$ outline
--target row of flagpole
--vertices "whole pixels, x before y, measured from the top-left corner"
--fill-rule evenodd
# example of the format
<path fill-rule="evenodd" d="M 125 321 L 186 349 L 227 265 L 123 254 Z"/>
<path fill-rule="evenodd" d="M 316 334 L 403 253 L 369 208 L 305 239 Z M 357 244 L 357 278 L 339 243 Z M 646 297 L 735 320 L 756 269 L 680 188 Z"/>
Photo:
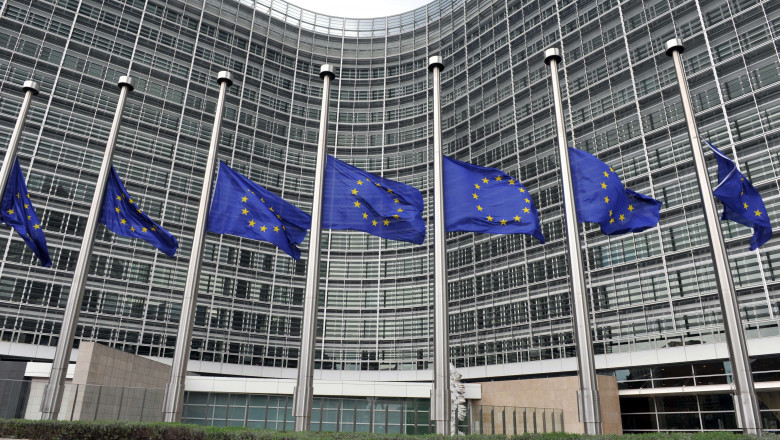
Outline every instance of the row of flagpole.
<path fill-rule="evenodd" d="M 760 421 L 744 331 L 738 311 L 738 305 L 716 207 L 698 134 L 682 63 L 682 42 L 678 39 L 667 41 L 667 53 L 674 61 L 691 145 L 715 270 L 734 381 L 738 417 L 744 433 L 760 434 Z M 563 189 L 571 289 L 573 297 L 573 322 L 579 379 L 578 402 L 580 417 L 586 433 L 597 434 L 603 432 L 591 337 L 591 330 L 572 177 L 558 70 L 562 58 L 560 48 L 545 50 L 544 59 L 550 70 Z M 450 434 L 449 355 L 446 250 L 443 183 L 441 109 L 441 72 L 445 66 L 441 56 L 429 58 L 433 87 L 434 247 L 434 365 L 431 418 L 438 434 Z M 323 187 L 326 157 L 330 83 L 335 78 L 333 65 L 324 64 L 320 73 L 324 85 L 312 208 L 312 218 L 299 367 L 293 407 L 296 431 L 309 430 L 313 396 L 313 373 L 318 305 Z M 65 376 L 70 358 L 95 236 L 125 101 L 135 85 L 131 77 L 124 76 L 119 79 L 120 94 L 89 215 L 52 367 L 52 372 L 41 403 L 42 419 L 53 419 L 58 415 L 63 395 Z M 218 74 L 219 95 L 189 266 L 170 381 L 166 391 L 163 413 L 167 422 L 180 421 L 185 379 L 190 349 L 194 314 L 210 200 L 217 160 L 218 145 L 227 89 L 232 85 L 232 74 L 224 71 Z M 15 159 L 18 144 L 32 97 L 38 93 L 38 84 L 28 81 L 24 83 L 25 98 L 0 173 L 0 191 L 4 191 Z"/>

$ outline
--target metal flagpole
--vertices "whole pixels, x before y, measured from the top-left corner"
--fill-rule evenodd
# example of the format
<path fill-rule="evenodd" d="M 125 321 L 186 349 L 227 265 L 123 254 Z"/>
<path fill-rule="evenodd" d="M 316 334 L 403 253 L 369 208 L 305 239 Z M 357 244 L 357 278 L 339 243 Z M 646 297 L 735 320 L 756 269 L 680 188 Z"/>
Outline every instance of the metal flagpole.
<path fill-rule="evenodd" d="M 18 146 L 21 135 L 28 111 L 31 103 L 32 97 L 39 93 L 39 86 L 37 82 L 31 81 L 26 81 L 22 84 L 25 95 L 6 153 L 4 160 L 0 169 L 0 200 L 1 200 L 16 158 Z"/>
<path fill-rule="evenodd" d="M 704 217 L 710 243 L 720 301 L 732 369 L 737 404 L 743 432 L 747 434 L 757 435 L 761 432 L 760 419 L 744 330 L 738 310 L 738 304 L 716 206 L 692 106 L 681 55 L 684 49 L 681 39 L 674 38 L 666 42 L 666 53 L 673 58 L 691 146 L 693 155 L 700 195 L 704 212 Z"/>
<path fill-rule="evenodd" d="M 449 344 L 446 237 L 444 213 L 442 127 L 441 129 L 441 72 L 444 67 L 442 56 L 431 56 L 428 67 L 433 79 L 433 128 L 434 201 L 434 372 L 432 396 L 432 419 L 435 424 L 435 433 L 441 435 L 449 435 L 451 427 L 451 402 L 449 368 L 450 364 L 449 353 Z"/>
<path fill-rule="evenodd" d="M 41 406 L 41 420 L 52 420 L 57 418 L 60 408 L 64 390 L 64 382 L 71 355 L 75 334 L 93 249 L 94 240 L 111 167 L 116 141 L 127 96 L 134 88 L 134 80 L 128 76 L 120 76 L 118 83 L 120 90 L 120 94 L 95 189 L 75 269 L 74 276 L 63 319 L 62 329 L 58 341 L 49 381 L 45 388 Z"/>
<path fill-rule="evenodd" d="M 210 203 L 211 193 L 217 161 L 219 141 L 227 90 L 233 83 L 233 75 L 227 71 L 219 71 L 217 78 L 220 89 L 210 143 L 208 156 L 199 205 L 188 269 L 188 276 L 185 286 L 182 303 L 182 312 L 180 318 L 171 372 L 170 380 L 166 388 L 163 406 L 164 420 L 168 422 L 180 422 L 183 405 L 184 386 L 191 346 L 192 330 L 197 300 L 197 296 L 202 265 L 202 258 L 206 235 L 206 225 Z"/>
<path fill-rule="evenodd" d="M 558 63 L 562 60 L 560 48 L 549 48 L 544 53 L 544 61 L 550 68 L 554 100 L 558 147 L 561 160 L 561 170 L 567 233 L 567 242 L 570 273 L 570 285 L 573 298 L 574 326 L 573 325 L 576 346 L 579 382 L 578 398 L 581 420 L 583 422 L 586 434 L 598 435 L 602 433 L 602 425 L 597 381 L 595 369 L 590 320 L 587 302 L 587 293 L 581 254 L 580 238 L 573 192 L 573 184 L 568 149 L 566 143 L 565 125 L 558 71 Z"/>
<path fill-rule="evenodd" d="M 318 311 L 319 279 L 320 269 L 322 202 L 327 149 L 328 118 L 330 98 L 330 84 L 335 77 L 333 65 L 323 64 L 320 70 L 320 76 L 323 80 L 323 91 L 314 184 L 314 189 L 312 205 L 312 218 L 308 256 L 306 286 L 303 316 L 300 356 L 293 406 L 293 415 L 295 419 L 295 431 L 299 432 L 309 430 L 312 410 L 314 362 Z"/>

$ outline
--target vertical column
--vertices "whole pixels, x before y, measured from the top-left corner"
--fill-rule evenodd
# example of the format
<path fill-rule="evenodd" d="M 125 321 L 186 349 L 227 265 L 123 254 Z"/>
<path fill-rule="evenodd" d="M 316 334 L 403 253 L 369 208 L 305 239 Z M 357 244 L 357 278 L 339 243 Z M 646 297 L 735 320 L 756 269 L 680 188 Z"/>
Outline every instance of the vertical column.
<path fill-rule="evenodd" d="M 432 401 L 432 419 L 435 424 L 435 433 L 441 435 L 450 435 L 451 404 L 449 368 L 449 344 L 446 237 L 444 214 L 442 129 L 441 120 L 441 72 L 444 67 L 442 56 L 431 56 L 428 67 L 432 75 L 433 85 L 433 131 L 434 199 L 434 353 L 434 371 Z"/>
<path fill-rule="evenodd" d="M 227 71 L 219 71 L 217 79 L 220 88 L 204 177 L 188 269 L 188 276 L 185 286 L 182 303 L 182 308 L 169 383 L 166 387 L 163 408 L 165 422 L 180 422 L 183 405 L 184 385 L 191 346 L 192 330 L 197 300 L 197 296 L 202 265 L 202 256 L 205 243 L 206 226 L 218 153 L 218 147 L 227 90 L 233 83 L 233 75 Z"/>
<path fill-rule="evenodd" d="M 82 301 L 90 263 L 96 231 L 106 187 L 112 164 L 112 160 L 123 111 L 128 93 L 134 89 L 134 80 L 128 76 L 121 76 L 119 80 L 120 94 L 102 162 L 85 229 L 82 243 L 78 257 L 70 293 L 64 314 L 62 328 L 58 341 L 49 382 L 45 388 L 41 406 L 41 420 L 51 420 L 57 418 L 61 404 L 65 378 L 72 350 L 78 318 Z"/>
<path fill-rule="evenodd" d="M 313 377 L 317 322 L 320 266 L 322 204 L 325 168 L 327 155 L 328 119 L 330 96 L 330 84 L 335 77 L 333 65 L 328 64 L 321 65 L 320 76 L 323 80 L 323 90 L 313 197 L 312 206 L 312 218 L 307 267 L 307 273 L 302 328 L 300 356 L 296 386 L 293 405 L 293 415 L 295 419 L 295 431 L 299 432 L 309 430 L 312 409 L 313 395 Z"/>
<path fill-rule="evenodd" d="M 562 98 L 558 73 L 558 63 L 562 60 L 560 49 L 551 47 L 544 52 L 544 61 L 550 68 L 554 101 L 558 148 L 560 157 L 567 236 L 568 257 L 570 270 L 570 287 L 573 299 L 574 332 L 577 355 L 579 386 L 578 396 L 580 413 L 586 434 L 602 434 L 602 428 L 598 388 L 595 370 L 589 311 L 587 303 L 587 292 L 585 284 L 584 270 L 581 257 L 581 245 L 574 199 L 573 186 L 568 148 L 566 144 L 566 137 Z"/>
<path fill-rule="evenodd" d="M 743 432 L 747 434 L 757 435 L 761 433 L 760 417 L 756 397 L 744 330 L 739 313 L 738 305 L 722 232 L 719 226 L 720 222 L 709 178 L 691 102 L 681 54 L 684 49 L 681 39 L 673 39 L 666 42 L 666 53 L 673 58 L 693 156 L 698 184 L 710 246 L 721 307 L 732 369 L 737 404 Z"/>
<path fill-rule="evenodd" d="M 39 86 L 37 82 L 31 81 L 24 81 L 23 88 L 25 95 L 5 156 L 0 171 L 0 200 L 1 200 L 17 155 L 18 146 L 22 131 L 30 105 L 33 96 L 39 94 Z"/>

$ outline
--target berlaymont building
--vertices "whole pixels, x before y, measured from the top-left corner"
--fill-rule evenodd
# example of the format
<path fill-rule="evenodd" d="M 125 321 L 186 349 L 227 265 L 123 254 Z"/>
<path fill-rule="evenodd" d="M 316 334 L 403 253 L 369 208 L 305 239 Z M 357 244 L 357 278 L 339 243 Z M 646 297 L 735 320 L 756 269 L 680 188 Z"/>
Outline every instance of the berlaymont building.
<path fill-rule="evenodd" d="M 218 92 L 216 73 L 228 69 L 236 80 L 228 90 L 218 158 L 305 211 L 310 213 L 323 85 L 319 66 L 333 64 L 328 153 L 358 167 L 422 190 L 429 236 L 423 245 L 386 240 L 360 232 L 324 230 L 316 349 L 313 430 L 430 433 L 430 397 L 433 357 L 433 201 L 431 56 L 442 55 L 443 153 L 464 161 L 502 169 L 522 181 L 536 201 L 546 244 L 524 235 L 447 234 L 450 356 L 465 385 L 468 416 L 459 424 L 462 432 L 577 431 L 577 368 L 550 71 L 541 54 L 548 46 L 562 49 L 560 69 L 568 142 L 610 164 L 629 187 L 663 201 L 659 226 L 639 233 L 606 237 L 591 223 L 581 226 L 588 301 L 605 432 L 736 429 L 739 425 L 715 277 L 672 60 L 665 54 L 664 43 L 675 36 L 685 42 L 684 60 L 701 137 L 729 152 L 764 197 L 770 217 L 780 223 L 780 2 L 765 0 L 437 0 L 404 14 L 370 19 L 351 19 L 313 13 L 281 0 L 3 0 L 0 7 L 0 145 L 7 145 L 23 99 L 21 83 L 33 79 L 40 84 L 21 138 L 19 158 L 49 245 L 54 266 L 44 269 L 11 228 L 0 230 L 0 371 L 6 395 L 17 395 L 16 406 L 4 406 L 3 416 L 36 418 L 60 332 L 91 199 L 119 94 L 118 77 L 131 74 L 137 85 L 128 98 L 113 165 L 146 212 L 180 240 L 179 254 L 171 259 L 143 241 L 121 238 L 100 225 L 79 320 L 73 362 L 59 418 L 161 420 L 161 396 L 176 343 L 184 286 Z M 292 429 L 291 405 L 300 350 L 308 239 L 298 262 L 268 243 L 209 233 L 199 287 L 183 414 L 186 423 Z M 780 241 L 774 239 L 757 251 L 749 251 L 750 228 L 722 222 L 764 430 L 780 430 Z M 143 394 L 143 403 L 134 409 L 127 399 Z M 107 414 L 112 401 L 127 412 Z M 714 182 L 716 166 L 712 154 L 707 157 Z"/>

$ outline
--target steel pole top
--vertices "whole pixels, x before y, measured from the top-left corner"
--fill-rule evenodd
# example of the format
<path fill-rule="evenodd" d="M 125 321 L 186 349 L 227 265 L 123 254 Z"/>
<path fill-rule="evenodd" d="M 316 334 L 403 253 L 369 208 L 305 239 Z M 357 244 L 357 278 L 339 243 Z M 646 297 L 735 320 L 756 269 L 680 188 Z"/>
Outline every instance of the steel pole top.
<path fill-rule="evenodd" d="M 326 76 L 333 80 L 335 79 L 334 69 L 335 70 L 334 66 L 331 64 L 323 64 L 320 69 L 320 73 L 319 74 L 320 78 L 324 80 Z"/>
<path fill-rule="evenodd" d="M 38 95 L 39 93 L 40 88 L 38 82 L 30 80 L 28 80 L 23 83 L 23 87 L 22 88 L 24 92 L 30 92 L 34 95 Z"/>
<path fill-rule="evenodd" d="M 681 54 L 684 50 L 683 41 L 679 38 L 674 38 L 667 41 L 665 45 L 666 49 L 666 54 L 671 57 L 673 53 L 677 49 Z"/>
<path fill-rule="evenodd" d="M 561 50 L 555 47 L 545 49 L 544 54 L 544 61 L 546 65 L 550 65 L 551 61 L 554 60 L 559 63 L 562 61 Z"/>
<path fill-rule="evenodd" d="M 444 68 L 443 57 L 439 55 L 434 55 L 436 56 L 432 56 L 429 58 L 428 71 L 432 71 L 437 67 L 441 70 L 445 69 Z"/>
<path fill-rule="evenodd" d="M 118 85 L 120 88 L 124 87 L 128 88 L 128 92 L 133 91 L 135 87 L 135 81 L 132 77 L 128 76 L 120 76 L 119 80 L 118 81 Z"/>
<path fill-rule="evenodd" d="M 220 86 L 223 82 L 227 82 L 227 87 L 229 87 L 233 85 L 233 81 L 234 79 L 232 73 L 228 71 L 220 71 L 217 76 L 217 81 Z"/>

